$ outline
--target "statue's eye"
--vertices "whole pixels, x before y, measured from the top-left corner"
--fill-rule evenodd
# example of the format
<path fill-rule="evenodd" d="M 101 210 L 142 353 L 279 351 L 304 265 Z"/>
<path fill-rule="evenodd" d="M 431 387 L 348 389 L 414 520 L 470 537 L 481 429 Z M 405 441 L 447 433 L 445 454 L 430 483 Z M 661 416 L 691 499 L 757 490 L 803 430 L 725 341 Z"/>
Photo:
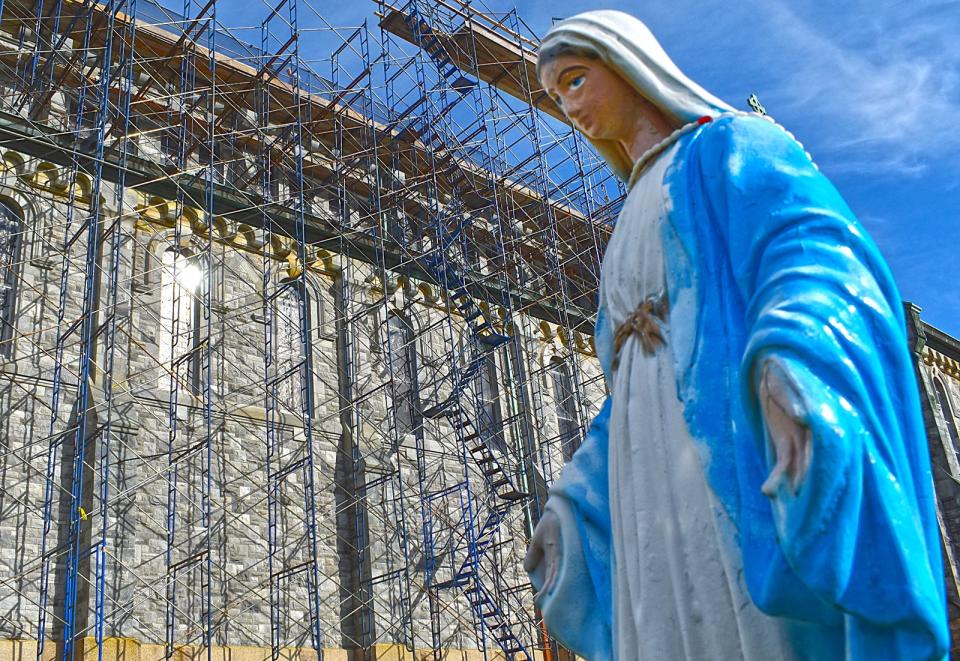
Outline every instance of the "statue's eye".
<path fill-rule="evenodd" d="M 574 90 L 580 87 L 584 83 L 585 79 L 585 75 L 580 75 L 575 77 L 568 82 L 568 90 Z"/>

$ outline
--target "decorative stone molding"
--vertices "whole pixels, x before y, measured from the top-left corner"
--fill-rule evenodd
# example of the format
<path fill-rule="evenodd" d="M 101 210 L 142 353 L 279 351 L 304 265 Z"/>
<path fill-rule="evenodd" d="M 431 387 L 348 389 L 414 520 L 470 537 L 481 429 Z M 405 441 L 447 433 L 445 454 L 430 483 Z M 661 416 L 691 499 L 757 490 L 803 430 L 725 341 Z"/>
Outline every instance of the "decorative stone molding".
<path fill-rule="evenodd" d="M 210 239 L 234 249 L 264 255 L 286 264 L 287 277 L 298 277 L 304 268 L 294 239 L 277 235 L 271 236 L 269 249 L 264 251 L 263 232 L 252 226 L 215 215 L 208 223 L 202 210 L 184 204 L 178 214 L 177 203 L 155 196 L 147 196 L 137 192 L 139 203 L 135 204 L 135 228 L 157 235 L 157 227 L 173 231 L 159 233 L 165 236 L 179 234 L 182 246 L 187 249 L 199 239 Z M 93 182 L 85 173 L 76 173 L 71 187 L 68 168 L 38 159 L 27 159 L 15 150 L 0 150 L 0 173 L 10 172 L 20 184 L 59 200 L 69 201 L 72 193 L 74 204 L 89 205 Z M 412 296 L 421 295 L 420 304 L 438 309 L 447 310 L 446 291 L 424 282 L 414 284 L 403 277 L 388 275 L 386 284 L 375 274 L 371 294 L 393 294 L 400 287 L 409 288 Z M 561 327 L 540 321 L 540 340 L 548 342 L 558 338 L 561 345 L 589 356 L 596 356 L 593 339 L 578 332 L 571 334 Z M 307 271 L 333 278 L 338 277 L 342 269 L 340 256 L 325 249 L 308 246 L 305 251 Z M 503 308 L 480 302 L 486 316 L 494 318 L 494 327 L 499 332 L 511 333 L 514 326 Z M 101 207 L 108 213 L 115 210 L 109 209 L 106 198 L 101 195 Z M 136 282 L 137 290 L 148 290 L 148 282 Z M 459 314 L 457 310 L 451 307 L 452 314 Z"/>
<path fill-rule="evenodd" d="M 0 155 L 0 172 L 12 174 L 22 184 L 67 202 L 72 197 L 75 204 L 88 206 L 91 200 L 92 181 L 88 175 L 82 172 L 76 172 L 71 183 L 69 168 L 38 159 L 28 159 L 15 150 L 1 150 Z M 101 196 L 101 209 L 106 205 L 106 198 Z"/>
<path fill-rule="evenodd" d="M 541 320 L 538 325 L 538 332 L 537 339 L 542 342 L 555 344 L 567 350 L 576 352 L 589 357 L 596 357 L 596 352 L 594 338 L 579 331 L 570 331 L 562 326 Z"/>
<path fill-rule="evenodd" d="M 922 359 L 924 364 L 930 367 L 937 368 L 940 372 L 956 381 L 960 382 L 960 361 L 944 355 L 928 346 L 925 346 L 922 353 Z"/>
<path fill-rule="evenodd" d="M 89 206 L 93 181 L 84 173 L 76 173 L 71 187 L 69 168 L 38 159 L 28 159 L 14 150 L 0 150 L 0 173 L 10 173 L 15 177 L 16 183 L 64 202 L 69 202 L 72 194 L 74 204 Z M 185 204 L 178 215 L 175 202 L 154 196 L 147 196 L 137 193 L 140 199 L 134 208 L 137 228 L 153 233 L 159 227 L 178 230 L 185 241 L 194 236 L 206 239 L 210 232 L 203 211 Z M 262 233 L 250 225 L 232 222 L 216 215 L 210 221 L 213 240 L 239 250 L 263 253 Z M 295 241 L 291 238 L 273 235 L 268 253 L 275 260 L 288 262 L 288 269 L 296 273 L 300 268 Z M 340 267 L 328 250 L 307 246 L 307 267 L 311 271 L 332 277 L 339 275 Z M 101 208 L 108 212 L 112 211 L 105 197 L 101 195 Z"/>

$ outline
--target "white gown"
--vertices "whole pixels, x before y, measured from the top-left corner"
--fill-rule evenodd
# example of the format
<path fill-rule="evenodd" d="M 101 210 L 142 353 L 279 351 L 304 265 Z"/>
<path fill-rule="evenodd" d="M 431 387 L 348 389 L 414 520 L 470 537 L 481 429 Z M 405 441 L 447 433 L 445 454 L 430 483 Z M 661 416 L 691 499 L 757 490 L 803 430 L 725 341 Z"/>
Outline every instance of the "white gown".
<path fill-rule="evenodd" d="M 638 338 L 632 337 L 623 344 L 610 388 L 613 403 L 609 432 L 610 502 L 614 549 L 613 586 L 614 613 L 613 632 L 614 655 L 618 661 L 736 659 L 765 661 L 794 658 L 783 621 L 764 615 L 752 604 L 742 578 L 742 565 L 733 525 L 706 482 L 698 447 L 688 431 L 676 389 L 668 328 L 664 325 L 663 334 L 668 345 L 645 357 Z M 600 304 L 605 310 L 613 330 L 646 298 L 663 292 L 664 270 L 660 226 L 670 203 L 662 179 L 677 150 L 675 144 L 652 163 L 631 189 L 605 252 L 600 287 Z"/>

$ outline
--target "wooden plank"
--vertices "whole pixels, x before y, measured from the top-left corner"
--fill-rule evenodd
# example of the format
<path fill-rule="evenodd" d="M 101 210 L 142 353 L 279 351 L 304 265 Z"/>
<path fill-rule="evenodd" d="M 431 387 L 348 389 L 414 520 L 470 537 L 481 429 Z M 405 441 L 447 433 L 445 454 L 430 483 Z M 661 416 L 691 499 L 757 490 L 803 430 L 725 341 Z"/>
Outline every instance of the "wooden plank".
<path fill-rule="evenodd" d="M 446 48 L 453 62 L 463 71 L 474 74 L 481 80 L 524 102 L 530 104 L 559 121 L 570 124 L 560 107 L 544 92 L 536 75 L 537 56 L 531 51 L 509 41 L 490 29 L 470 19 L 465 19 L 463 25 L 451 34 L 435 31 L 434 35 Z M 404 14 L 398 9 L 390 6 L 379 23 L 383 28 L 408 42 L 416 45 L 415 37 L 404 19 Z M 476 47 L 476 64 L 463 55 L 473 50 L 472 39 Z"/>

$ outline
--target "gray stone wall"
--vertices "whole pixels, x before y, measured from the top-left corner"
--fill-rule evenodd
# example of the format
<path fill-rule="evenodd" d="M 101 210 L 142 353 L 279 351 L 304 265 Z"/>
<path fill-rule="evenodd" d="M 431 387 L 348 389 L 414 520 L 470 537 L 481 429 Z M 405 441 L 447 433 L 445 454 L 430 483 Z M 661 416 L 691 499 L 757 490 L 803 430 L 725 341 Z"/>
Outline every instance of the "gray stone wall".
<path fill-rule="evenodd" d="M 960 342 L 922 321 L 919 307 L 906 302 L 908 343 L 913 351 L 918 379 L 922 413 L 927 434 L 942 542 L 948 613 L 951 628 L 952 656 L 960 653 L 960 558 L 960 446 L 957 440 L 957 429 L 960 424 L 957 407 L 960 402 Z"/>
<path fill-rule="evenodd" d="M 268 464 L 267 384 L 283 370 L 265 365 L 265 299 L 289 275 L 283 249 L 262 250 L 260 231 L 218 216 L 212 242 L 201 223 L 187 223 L 175 200 L 147 198 L 104 180 L 99 189 L 103 231 L 119 219 L 116 245 L 109 239 L 97 259 L 97 322 L 115 330 L 115 342 L 100 334 L 86 401 L 79 401 L 80 331 L 58 343 L 84 309 L 90 178 L 71 179 L 70 168 L 6 149 L 0 155 L 0 199 L 21 215 L 23 238 L 17 272 L 17 332 L 11 357 L 0 361 L 0 638 L 36 638 L 41 620 L 50 639 L 62 635 L 70 523 L 81 508 L 77 631 L 91 634 L 98 583 L 102 575 L 106 635 L 163 643 L 174 600 L 172 639 L 178 645 L 200 643 L 209 619 L 214 644 L 270 646 L 272 621 L 280 623 L 284 645 L 309 645 L 310 595 L 315 594 L 324 646 L 352 648 L 390 641 L 430 648 L 432 621 L 438 621 L 442 646 L 477 648 L 480 625 L 461 586 L 436 588 L 431 596 L 427 566 L 433 566 L 433 584 L 454 578 L 467 557 L 468 529 L 480 530 L 496 508 L 484 470 L 464 448 L 465 424 L 491 415 L 483 440 L 516 485 L 535 499 L 509 508 L 480 561 L 480 576 L 517 634 L 534 641 L 532 597 L 521 564 L 537 502 L 562 465 L 557 392 L 548 374 L 551 358 L 565 360 L 578 376 L 576 418 L 585 426 L 605 395 L 598 364 L 555 327 L 517 312 L 508 320 L 513 341 L 488 353 L 485 386 L 475 380 L 460 394 L 462 416 L 423 416 L 423 412 L 447 399 L 478 351 L 466 322 L 438 290 L 335 255 L 308 272 L 306 290 L 311 318 L 313 413 L 308 425 L 291 389 L 282 390 L 274 414 L 277 451 Z M 182 335 L 169 362 L 162 308 L 163 255 L 168 249 L 199 257 L 207 272 L 198 324 Z M 131 117 L 135 156 L 172 169 L 170 146 L 162 143 L 154 106 Z M 54 91 L 37 122 L 66 134 L 74 129 L 69 111 L 75 90 Z M 368 233 L 381 220 L 350 192 L 341 191 L 349 226 Z M 270 474 L 303 458 L 310 448 L 314 471 L 294 470 L 276 487 L 276 530 L 269 527 Z M 329 217 L 338 211 L 334 192 L 310 181 L 309 213 Z M 317 588 L 309 586 L 312 551 L 305 523 L 310 491 L 315 504 Z M 413 332 L 408 358 L 396 346 L 390 316 L 400 316 Z M 21 85 L 1 83 L 0 108 L 23 115 L 31 109 L 12 106 Z M 476 272 L 486 278 L 497 273 L 491 259 L 474 255 Z M 241 108 L 235 121 L 256 127 L 254 113 Z M 9 52 L 24 50 L 9 32 L 0 35 Z M 44 579 L 49 593 L 45 619 L 38 604 Z M 77 474 L 85 484 L 78 502 L 70 495 Z M 416 364 L 415 377 L 401 374 L 397 361 Z M 236 152 L 230 157 L 251 166 L 255 155 Z M 78 412 L 87 410 L 85 431 L 76 434 Z M 279 541 L 271 566 L 268 550 L 271 534 Z M 78 464 L 74 442 L 89 439 Z M 289 330 L 295 321 L 281 318 L 272 325 Z M 132 92 L 140 93 L 147 78 L 137 76 Z M 116 286 L 107 284 L 116 256 Z M 67 59 L 75 43 L 65 40 L 62 54 Z M 193 151 L 187 166 L 198 167 L 199 152 Z M 409 237 L 428 250 L 429 237 Z M 162 82 L 153 91 L 168 103 Z M 170 368 L 181 387 L 169 387 Z"/>
<path fill-rule="evenodd" d="M 162 642 L 166 635 L 169 564 L 177 565 L 175 642 L 199 642 L 206 613 L 204 566 L 209 563 L 214 642 L 269 646 L 271 638 L 265 403 L 263 257 L 216 242 L 208 249 L 202 236 L 181 231 L 179 248 L 208 255 L 210 274 L 210 397 L 180 387 L 172 396 L 161 377 L 161 253 L 176 242 L 174 229 L 133 210 L 144 201 L 127 192 L 120 236 L 111 404 L 107 406 L 104 372 L 97 372 L 92 392 L 90 424 L 112 423 L 110 434 L 99 434 L 87 457 L 83 544 L 95 542 L 106 516 L 105 574 L 106 634 Z M 413 409 L 419 412 L 446 399 L 469 359 L 467 326 L 461 317 L 448 314 L 444 298 L 420 283 L 386 280 L 370 265 L 337 258 L 340 275 L 310 272 L 308 289 L 312 321 L 314 409 L 312 424 L 321 628 L 328 647 L 399 641 L 425 648 L 431 644 L 427 556 L 440 565 L 436 575 L 451 578 L 467 556 L 464 532 L 471 515 L 477 528 L 492 508 L 479 466 L 465 458 L 456 419 L 422 418 L 416 430 L 398 431 L 398 408 L 411 396 L 396 373 L 397 347 L 390 346 L 389 315 L 403 315 L 413 330 L 418 386 Z M 60 438 L 76 414 L 79 333 L 65 343 L 57 423 L 50 425 L 57 333 L 80 315 L 84 286 L 85 239 L 62 253 L 70 210 L 66 200 L 22 181 L 37 165 L 26 158 L 19 171 L 9 168 L 0 178 L 0 195 L 21 210 L 27 240 L 19 275 L 17 337 L 12 358 L 0 365 L 0 399 L 4 412 L 0 448 L 0 637 L 36 637 L 46 485 L 51 484 L 50 571 L 47 634 L 56 637 L 64 599 L 65 554 L 59 548 L 71 510 L 72 440 L 59 445 L 52 473 L 46 469 L 51 438 Z M 495 453 L 512 472 L 526 462 L 537 469 L 529 484 L 554 478 L 562 461 L 558 437 L 556 393 L 544 370 L 554 354 L 574 363 L 583 380 L 578 400 L 580 421 L 587 423 L 604 396 L 597 363 L 544 333 L 538 320 L 514 316 L 516 347 L 506 345 L 490 353 L 493 393 L 504 427 Z M 482 572 L 517 631 L 530 637 L 531 598 L 521 566 L 530 522 L 524 506 L 515 506 L 499 527 L 495 549 L 484 555 Z M 278 501 L 280 549 L 271 572 L 302 565 L 309 557 L 304 516 L 306 474 L 296 473 L 283 481 Z M 477 622 L 461 589 L 445 588 L 436 593 L 444 646 L 477 647 Z M 284 578 L 279 613 L 291 644 L 309 644 L 307 572 Z M 304 422 L 296 406 L 282 401 L 277 419 L 284 449 L 299 457 L 306 443 Z M 101 450 L 109 462 L 109 501 L 103 510 L 99 505 Z M 88 588 L 78 622 L 93 625 L 94 589 Z M 475 385 L 462 402 L 467 417 L 479 415 Z M 105 218 L 116 217 L 112 188 L 104 184 Z M 85 576 L 96 583 L 96 554 L 85 564 Z M 67 290 L 60 323 L 60 283 L 65 269 Z M 274 279 L 284 277 L 283 261 L 270 264 Z M 83 221 L 82 204 L 73 209 L 73 230 Z M 168 563 L 168 535 L 173 524 L 176 530 Z M 518 371 L 511 351 L 518 351 L 524 368 Z M 177 516 L 168 517 L 174 495 Z"/>

